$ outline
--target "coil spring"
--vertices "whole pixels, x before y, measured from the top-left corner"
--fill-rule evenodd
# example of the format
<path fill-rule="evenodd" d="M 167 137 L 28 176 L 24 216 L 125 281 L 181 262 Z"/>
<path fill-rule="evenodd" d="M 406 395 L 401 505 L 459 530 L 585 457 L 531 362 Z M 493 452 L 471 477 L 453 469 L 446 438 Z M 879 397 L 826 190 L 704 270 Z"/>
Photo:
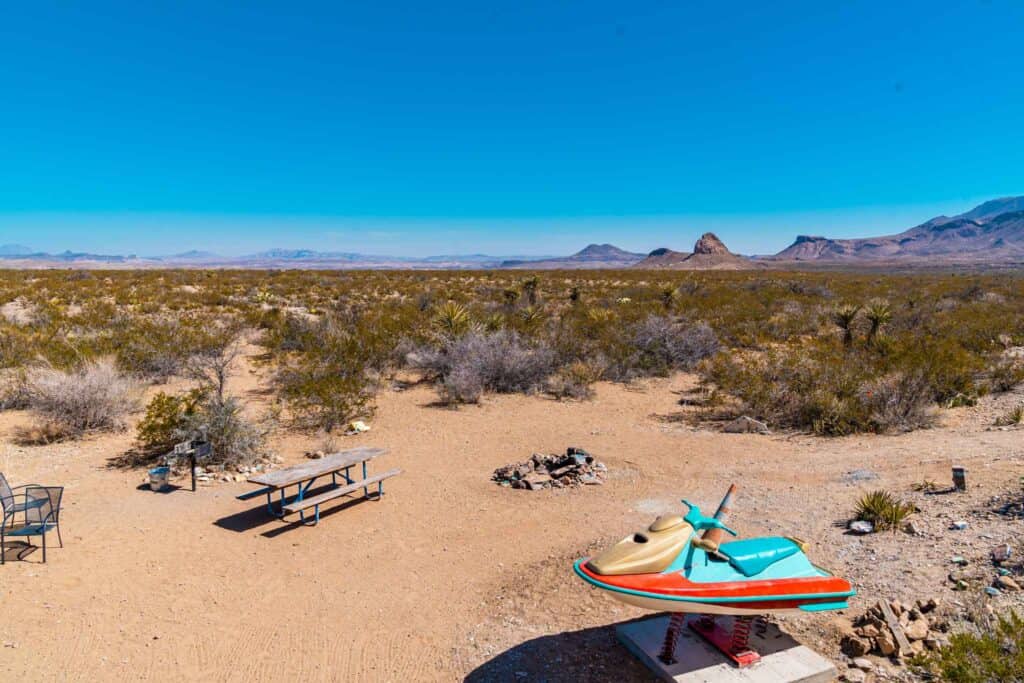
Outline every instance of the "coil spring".
<path fill-rule="evenodd" d="M 658 656 L 661 661 L 666 664 L 672 664 L 676 662 L 674 655 L 680 632 L 685 623 L 685 615 L 682 613 L 673 613 L 670 618 L 669 626 L 666 631 L 665 638 L 661 651 Z"/>
<path fill-rule="evenodd" d="M 731 642 L 731 649 L 734 654 L 748 650 L 749 637 L 753 618 L 749 616 L 740 616 L 735 619 L 733 627 Z"/>

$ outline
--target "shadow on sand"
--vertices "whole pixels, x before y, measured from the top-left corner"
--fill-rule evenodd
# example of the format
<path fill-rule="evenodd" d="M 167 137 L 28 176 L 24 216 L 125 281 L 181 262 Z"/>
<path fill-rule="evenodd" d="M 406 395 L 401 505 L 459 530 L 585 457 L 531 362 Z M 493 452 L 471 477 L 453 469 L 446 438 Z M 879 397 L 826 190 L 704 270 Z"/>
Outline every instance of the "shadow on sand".
<path fill-rule="evenodd" d="M 30 557 L 36 552 L 41 550 L 40 547 L 29 543 L 25 541 L 6 541 L 0 551 L 4 558 L 4 562 L 20 561 L 24 561 L 26 557 Z M 40 557 L 35 560 L 41 562 Z"/>
<path fill-rule="evenodd" d="M 247 501 L 254 505 L 242 511 L 220 518 L 212 523 L 217 527 L 239 533 L 246 533 L 262 527 L 270 527 L 260 534 L 269 539 L 303 526 L 297 514 L 289 515 L 287 519 L 279 519 L 270 515 L 266 508 L 265 498 L 259 497 Z M 320 508 L 320 523 L 324 523 L 329 518 L 336 514 L 359 504 L 376 502 L 377 498 L 356 497 L 353 493 L 353 497 L 330 501 Z M 308 497 L 330 489 L 330 485 L 307 492 Z M 307 515 L 307 520 L 312 520 L 313 512 L 311 508 Z"/>
<path fill-rule="evenodd" d="M 515 682 L 534 683 L 565 683 L 581 681 L 610 683 L 653 682 L 658 680 L 618 642 L 615 633 L 616 624 L 560 633 L 529 640 L 501 653 L 475 669 L 463 679 L 465 683 Z"/>

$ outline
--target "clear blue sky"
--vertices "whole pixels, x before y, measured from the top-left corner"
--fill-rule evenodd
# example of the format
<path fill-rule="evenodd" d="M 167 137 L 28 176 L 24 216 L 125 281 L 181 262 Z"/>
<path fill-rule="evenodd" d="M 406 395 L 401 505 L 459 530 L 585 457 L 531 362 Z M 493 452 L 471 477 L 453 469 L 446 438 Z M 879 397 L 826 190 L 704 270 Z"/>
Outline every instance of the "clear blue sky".
<path fill-rule="evenodd" d="M 877 2 L 533 2 L 108 2 L 58 3 L 39 0 L 5 6 L 0 31 L 0 240 L 38 248 L 150 254 L 201 248 L 234 255 L 278 245 L 408 255 L 435 253 L 557 253 L 574 251 L 590 241 L 610 241 L 628 249 L 688 248 L 703 229 L 715 229 L 736 251 L 774 253 L 801 231 L 846 236 L 886 233 L 1001 195 L 1024 194 L 1024 6 L 1021 0 Z"/>

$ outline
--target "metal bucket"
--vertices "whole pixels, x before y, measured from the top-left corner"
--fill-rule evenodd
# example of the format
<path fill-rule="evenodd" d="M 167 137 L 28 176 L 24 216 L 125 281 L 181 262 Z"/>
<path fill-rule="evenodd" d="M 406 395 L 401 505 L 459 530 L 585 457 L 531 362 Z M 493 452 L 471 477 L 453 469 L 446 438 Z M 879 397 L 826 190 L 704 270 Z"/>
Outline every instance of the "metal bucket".
<path fill-rule="evenodd" d="M 168 484 L 170 468 L 166 466 L 151 469 L 148 471 L 149 477 L 149 485 L 151 490 L 158 492 L 167 488 Z"/>

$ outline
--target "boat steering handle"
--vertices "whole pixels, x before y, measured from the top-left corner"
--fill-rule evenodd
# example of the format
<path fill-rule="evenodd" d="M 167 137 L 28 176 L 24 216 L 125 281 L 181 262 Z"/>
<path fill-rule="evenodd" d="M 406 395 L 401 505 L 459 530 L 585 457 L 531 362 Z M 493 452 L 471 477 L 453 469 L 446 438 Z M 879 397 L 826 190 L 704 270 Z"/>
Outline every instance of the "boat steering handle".
<path fill-rule="evenodd" d="M 738 536 L 737 532 L 729 528 L 716 518 L 703 516 L 698 507 L 685 499 L 681 501 L 688 506 L 689 510 L 684 519 L 693 526 L 695 530 L 700 531 L 713 528 L 721 529 L 733 536 Z"/>

